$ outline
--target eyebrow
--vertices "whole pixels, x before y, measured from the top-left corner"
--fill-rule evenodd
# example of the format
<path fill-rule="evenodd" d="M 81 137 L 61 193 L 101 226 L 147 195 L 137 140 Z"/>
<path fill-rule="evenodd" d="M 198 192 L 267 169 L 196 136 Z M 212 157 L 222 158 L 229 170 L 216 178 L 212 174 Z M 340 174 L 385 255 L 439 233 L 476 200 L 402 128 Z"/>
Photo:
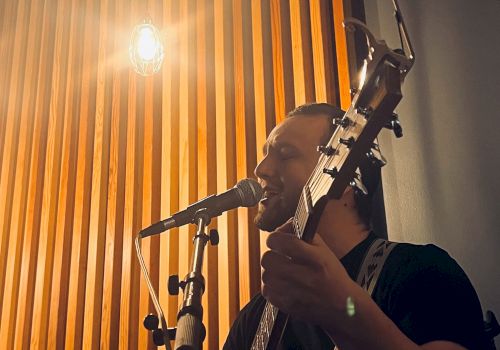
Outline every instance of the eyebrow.
<path fill-rule="evenodd" d="M 298 146 L 297 148 L 294 144 L 287 142 L 276 142 L 274 147 L 271 145 L 266 141 L 263 146 L 262 151 L 263 154 L 266 154 L 266 150 L 270 147 L 283 149 L 282 148 L 288 147 L 294 150 L 298 150 Z"/>

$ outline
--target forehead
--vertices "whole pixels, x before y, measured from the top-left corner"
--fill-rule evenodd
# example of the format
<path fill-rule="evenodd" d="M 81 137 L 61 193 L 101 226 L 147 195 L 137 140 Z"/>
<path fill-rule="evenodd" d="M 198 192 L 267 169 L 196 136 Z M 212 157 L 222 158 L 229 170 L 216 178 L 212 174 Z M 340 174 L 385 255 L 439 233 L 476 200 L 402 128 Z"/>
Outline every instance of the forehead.
<path fill-rule="evenodd" d="M 273 129 L 269 135 L 266 144 L 271 145 L 282 143 L 288 143 L 300 146 L 317 146 L 324 135 L 330 131 L 330 118 L 325 115 L 300 115 L 287 118 Z"/>

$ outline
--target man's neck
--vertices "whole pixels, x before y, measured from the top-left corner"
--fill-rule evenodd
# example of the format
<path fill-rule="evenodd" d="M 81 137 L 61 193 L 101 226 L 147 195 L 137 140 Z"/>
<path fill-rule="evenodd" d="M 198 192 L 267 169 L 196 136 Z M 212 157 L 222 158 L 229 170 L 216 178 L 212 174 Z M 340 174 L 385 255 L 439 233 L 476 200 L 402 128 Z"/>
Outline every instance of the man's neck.
<path fill-rule="evenodd" d="M 341 201 L 334 200 L 328 203 L 323 213 L 318 226 L 318 232 L 329 247 L 339 259 L 349 253 L 353 248 L 364 240 L 368 235 L 370 231 L 366 224 L 360 218 L 355 208 L 348 204 L 347 206 Z"/>

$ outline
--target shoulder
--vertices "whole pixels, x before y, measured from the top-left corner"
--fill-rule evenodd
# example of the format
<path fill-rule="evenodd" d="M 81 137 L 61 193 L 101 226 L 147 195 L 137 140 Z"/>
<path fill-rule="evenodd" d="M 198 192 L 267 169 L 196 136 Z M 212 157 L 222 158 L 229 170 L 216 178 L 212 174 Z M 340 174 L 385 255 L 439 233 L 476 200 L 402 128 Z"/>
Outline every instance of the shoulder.
<path fill-rule="evenodd" d="M 376 296 L 389 316 L 400 322 L 400 326 L 419 344 L 434 340 L 449 340 L 461 344 L 467 348 L 476 349 L 483 340 L 482 325 L 482 312 L 478 297 L 466 274 L 456 261 L 444 250 L 434 245 L 419 245 L 404 243 L 400 243 L 394 249 L 387 261 Z"/>
<path fill-rule="evenodd" d="M 398 243 L 387 260 L 384 270 L 384 274 L 391 278 L 405 283 L 418 282 L 425 280 L 440 278 L 444 278 L 447 280 L 455 280 L 470 284 L 470 283 L 465 273 L 456 260 L 451 257 L 446 251 L 432 244 L 423 245 L 419 245 L 407 243 Z"/>
<path fill-rule="evenodd" d="M 398 243 L 391 255 L 391 259 L 411 264 L 411 266 L 419 267 L 420 269 L 431 268 L 441 265 L 458 265 L 454 259 L 444 250 L 433 244 L 420 245 L 408 243 Z"/>
<path fill-rule="evenodd" d="M 475 291 L 470 281 L 462 268 L 446 251 L 432 244 L 424 245 L 418 245 L 406 243 L 399 243 L 393 250 L 384 267 L 381 286 L 395 297 L 401 296 L 407 298 L 411 296 L 414 304 L 423 303 L 430 303 L 430 299 L 437 300 L 441 298 L 454 299 L 448 294 L 461 295 L 470 303 L 479 306 L 479 302 Z"/>

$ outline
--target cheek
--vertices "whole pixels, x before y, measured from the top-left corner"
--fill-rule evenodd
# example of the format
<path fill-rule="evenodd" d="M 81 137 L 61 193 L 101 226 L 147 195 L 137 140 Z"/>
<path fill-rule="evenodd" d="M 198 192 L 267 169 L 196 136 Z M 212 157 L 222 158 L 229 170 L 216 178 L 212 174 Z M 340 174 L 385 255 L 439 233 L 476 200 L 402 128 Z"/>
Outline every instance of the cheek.
<path fill-rule="evenodd" d="M 287 192 L 295 192 L 300 193 L 305 184 L 309 178 L 312 172 L 309 168 L 304 166 L 304 163 L 296 162 L 289 162 L 288 164 L 284 165 L 281 170 L 281 181 L 284 185 Z"/>

